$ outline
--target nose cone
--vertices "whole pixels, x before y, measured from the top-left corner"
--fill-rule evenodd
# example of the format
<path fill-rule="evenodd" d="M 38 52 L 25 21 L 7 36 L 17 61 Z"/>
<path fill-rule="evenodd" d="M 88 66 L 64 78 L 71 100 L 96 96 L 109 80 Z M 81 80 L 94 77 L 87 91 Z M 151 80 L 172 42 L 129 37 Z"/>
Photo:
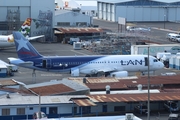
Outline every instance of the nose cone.
<path fill-rule="evenodd" d="M 164 68 L 164 64 L 161 62 L 159 62 L 158 65 L 158 69 L 160 69 Z"/>

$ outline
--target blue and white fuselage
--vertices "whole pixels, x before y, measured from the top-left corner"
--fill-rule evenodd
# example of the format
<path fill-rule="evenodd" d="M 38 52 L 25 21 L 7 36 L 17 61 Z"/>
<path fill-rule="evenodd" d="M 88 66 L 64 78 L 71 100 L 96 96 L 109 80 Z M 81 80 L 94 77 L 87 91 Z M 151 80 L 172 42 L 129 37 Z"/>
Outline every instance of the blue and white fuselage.
<path fill-rule="evenodd" d="M 103 56 L 99 55 L 93 56 L 44 56 L 40 55 L 30 43 L 23 38 L 19 32 L 14 32 L 16 33 L 13 33 L 15 40 L 16 47 L 19 59 L 9 58 L 11 63 L 19 66 L 28 68 L 36 70 L 54 72 L 65 73 L 69 73 L 73 76 L 79 76 L 79 74 L 96 74 L 100 72 L 106 73 L 117 72 L 125 71 L 132 72 L 144 72 L 148 70 L 148 56 L 146 55 L 111 55 Z M 149 56 L 149 65 L 150 65 L 149 69 L 150 71 L 154 71 L 163 68 L 164 65 L 154 57 L 153 56 Z M 24 45 L 19 45 L 22 44 Z"/>

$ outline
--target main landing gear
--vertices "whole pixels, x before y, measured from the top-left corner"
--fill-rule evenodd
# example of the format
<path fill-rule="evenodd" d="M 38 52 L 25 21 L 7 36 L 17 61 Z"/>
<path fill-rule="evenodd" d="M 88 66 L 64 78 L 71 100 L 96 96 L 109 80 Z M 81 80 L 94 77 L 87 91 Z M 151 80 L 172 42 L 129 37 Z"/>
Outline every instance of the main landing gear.
<path fill-rule="evenodd" d="M 36 76 L 35 69 L 33 69 L 32 75 L 32 79 L 34 82 L 35 84 L 36 82 Z"/>
<path fill-rule="evenodd" d="M 99 72 L 95 74 L 86 74 L 85 78 L 86 77 L 107 77 L 110 73 Z"/>

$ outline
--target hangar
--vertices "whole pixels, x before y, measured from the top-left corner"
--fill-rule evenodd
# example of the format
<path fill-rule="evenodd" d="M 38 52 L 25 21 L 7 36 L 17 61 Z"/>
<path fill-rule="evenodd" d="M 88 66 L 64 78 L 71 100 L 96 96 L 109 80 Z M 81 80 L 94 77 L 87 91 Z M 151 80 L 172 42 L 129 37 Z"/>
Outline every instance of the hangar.
<path fill-rule="evenodd" d="M 29 17 L 34 19 L 34 23 L 32 23 L 31 28 L 31 36 L 33 36 L 45 34 L 47 39 L 52 39 L 52 29 L 54 18 L 54 11 L 55 5 L 54 1 L 48 0 L 28 0 L 24 1 L 20 0 L 1 0 L 0 3 L 0 16 L 1 14 L 0 21 L 0 34 L 11 34 L 13 30 L 19 30 L 24 20 Z"/>
<path fill-rule="evenodd" d="M 98 12 L 98 18 L 104 20 L 116 22 L 118 21 L 118 17 L 122 17 L 127 19 L 125 20 L 128 22 L 161 22 L 170 21 L 175 22 L 180 20 L 180 15 L 179 17 L 180 11 L 180 1 L 176 0 L 133 0 L 120 0 L 122 1 L 116 0 L 98 0 L 97 2 Z"/>

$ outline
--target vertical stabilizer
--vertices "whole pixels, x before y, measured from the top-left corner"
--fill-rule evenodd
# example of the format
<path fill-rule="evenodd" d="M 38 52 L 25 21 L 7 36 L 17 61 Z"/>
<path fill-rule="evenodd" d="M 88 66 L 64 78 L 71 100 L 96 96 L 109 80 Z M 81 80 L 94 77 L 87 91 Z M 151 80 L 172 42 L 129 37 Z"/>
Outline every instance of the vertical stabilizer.
<path fill-rule="evenodd" d="M 22 59 L 32 58 L 36 58 L 41 57 L 41 56 L 38 51 L 34 48 L 30 42 L 25 38 L 21 32 L 13 32 L 13 36 L 15 41 L 16 50 L 19 58 Z"/>

